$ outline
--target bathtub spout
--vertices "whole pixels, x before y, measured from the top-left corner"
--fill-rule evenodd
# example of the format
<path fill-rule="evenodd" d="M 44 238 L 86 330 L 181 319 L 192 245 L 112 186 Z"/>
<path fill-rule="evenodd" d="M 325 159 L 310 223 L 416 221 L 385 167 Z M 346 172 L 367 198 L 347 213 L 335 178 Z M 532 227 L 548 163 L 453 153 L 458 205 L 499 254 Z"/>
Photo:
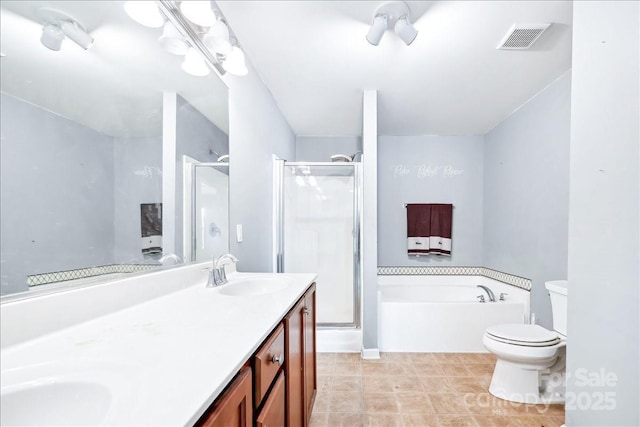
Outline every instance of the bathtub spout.
<path fill-rule="evenodd" d="M 496 302 L 495 296 L 491 289 L 486 286 L 482 285 L 477 285 L 477 287 L 482 288 L 487 294 L 490 302 Z"/>

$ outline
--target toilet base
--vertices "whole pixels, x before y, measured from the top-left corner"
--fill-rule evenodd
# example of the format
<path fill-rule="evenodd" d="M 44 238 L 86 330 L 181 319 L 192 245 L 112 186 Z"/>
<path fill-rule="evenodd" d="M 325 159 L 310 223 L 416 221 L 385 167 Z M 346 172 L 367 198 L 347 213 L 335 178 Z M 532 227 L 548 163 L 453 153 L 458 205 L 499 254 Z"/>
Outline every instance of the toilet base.
<path fill-rule="evenodd" d="M 508 401 L 531 404 L 559 404 L 565 402 L 565 360 L 563 351 L 556 362 L 548 369 L 535 369 L 500 359 L 497 360 L 489 390 L 492 395 Z"/>

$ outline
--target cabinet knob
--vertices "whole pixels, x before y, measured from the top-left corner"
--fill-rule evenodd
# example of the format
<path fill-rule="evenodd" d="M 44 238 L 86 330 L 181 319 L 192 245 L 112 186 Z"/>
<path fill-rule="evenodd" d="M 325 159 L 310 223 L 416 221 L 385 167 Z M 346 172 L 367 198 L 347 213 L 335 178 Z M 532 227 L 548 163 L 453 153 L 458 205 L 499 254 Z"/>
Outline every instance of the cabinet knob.
<path fill-rule="evenodd" d="M 273 355 L 271 359 L 272 363 L 277 363 L 282 366 L 284 359 L 283 355 Z"/>
<path fill-rule="evenodd" d="M 310 308 L 309 306 L 305 306 L 303 307 L 303 311 L 305 314 L 309 314 L 310 312 Z"/>

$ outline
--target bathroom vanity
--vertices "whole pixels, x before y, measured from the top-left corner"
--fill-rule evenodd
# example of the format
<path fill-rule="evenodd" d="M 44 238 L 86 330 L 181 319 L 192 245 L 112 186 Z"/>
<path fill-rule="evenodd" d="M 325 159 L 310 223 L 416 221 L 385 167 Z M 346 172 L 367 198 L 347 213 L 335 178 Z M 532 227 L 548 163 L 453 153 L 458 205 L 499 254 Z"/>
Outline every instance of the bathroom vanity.
<path fill-rule="evenodd" d="M 277 326 L 231 382 L 222 394 L 196 424 L 202 427 L 228 427 L 232 426 L 247 427 L 253 426 L 254 418 L 256 427 L 279 426 L 288 426 L 292 427 L 308 425 L 317 388 L 315 340 L 315 284 L 312 284 L 305 293 Z"/>
<path fill-rule="evenodd" d="M 316 388 L 315 355 L 315 274 L 282 274 L 230 273 L 228 284 L 213 288 L 206 288 L 208 263 L 200 263 L 99 284 L 42 295 L 4 299 L 0 307 L 2 335 L 1 411 L 2 425 L 182 425 L 223 426 L 276 425 L 303 426 L 308 424 Z"/>

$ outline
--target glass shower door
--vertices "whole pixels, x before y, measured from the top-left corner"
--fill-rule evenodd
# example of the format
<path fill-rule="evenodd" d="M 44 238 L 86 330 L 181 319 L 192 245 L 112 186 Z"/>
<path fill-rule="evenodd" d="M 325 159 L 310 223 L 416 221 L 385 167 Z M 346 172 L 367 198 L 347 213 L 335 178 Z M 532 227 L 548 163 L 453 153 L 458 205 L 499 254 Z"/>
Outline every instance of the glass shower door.
<path fill-rule="evenodd" d="M 284 163 L 282 175 L 281 230 L 281 259 L 278 271 L 296 273 L 318 272 L 317 285 L 317 322 L 321 326 L 358 327 L 360 322 L 359 288 L 359 204 L 358 179 L 359 163 Z"/>
<path fill-rule="evenodd" d="M 229 168 L 227 163 L 200 163 L 195 162 L 185 163 L 184 216 L 184 255 L 186 261 L 205 261 L 229 252 Z"/>

